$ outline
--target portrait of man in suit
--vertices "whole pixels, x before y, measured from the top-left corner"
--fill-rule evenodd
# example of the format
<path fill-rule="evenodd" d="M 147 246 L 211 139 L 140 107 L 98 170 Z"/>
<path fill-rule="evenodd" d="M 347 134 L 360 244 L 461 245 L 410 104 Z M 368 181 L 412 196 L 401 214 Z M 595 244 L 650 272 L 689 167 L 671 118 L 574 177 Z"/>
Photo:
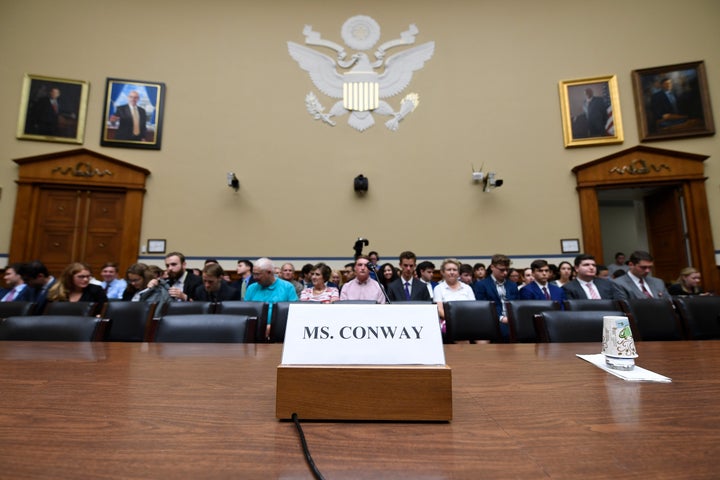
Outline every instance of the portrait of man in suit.
<path fill-rule="evenodd" d="M 110 116 L 110 121 L 119 123 L 115 136 L 115 140 L 121 140 L 144 141 L 147 133 L 147 114 L 144 108 L 137 105 L 141 95 L 136 91 L 131 91 L 127 96 L 128 103 L 117 107 L 114 114 Z"/>
<path fill-rule="evenodd" d="M 31 75 L 26 75 L 24 85 L 20 117 L 18 128 L 18 138 L 73 143 L 82 143 L 82 138 L 84 134 L 84 124 L 87 101 L 88 83 L 83 81 L 69 80 Z"/>
<path fill-rule="evenodd" d="M 401 271 L 400 277 L 396 279 L 388 285 L 387 292 L 390 302 L 421 301 L 431 302 L 432 301 L 426 284 L 414 277 L 416 266 L 416 255 L 411 251 L 403 251 L 399 257 L 399 264 Z"/>
<path fill-rule="evenodd" d="M 164 104 L 165 84 L 135 81 L 126 81 L 115 79 L 108 79 L 106 92 L 105 107 L 101 145 L 123 147 L 153 149 L 160 149 L 161 143 L 162 115 Z"/>

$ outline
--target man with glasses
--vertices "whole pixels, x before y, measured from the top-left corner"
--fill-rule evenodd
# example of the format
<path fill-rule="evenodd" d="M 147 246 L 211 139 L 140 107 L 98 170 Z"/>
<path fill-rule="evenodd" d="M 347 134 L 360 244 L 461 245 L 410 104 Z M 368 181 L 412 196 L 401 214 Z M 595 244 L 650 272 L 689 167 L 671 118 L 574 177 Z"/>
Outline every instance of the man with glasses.
<path fill-rule="evenodd" d="M 549 282 L 550 269 L 547 261 L 542 259 L 533 260 L 530 267 L 534 280 L 523 287 L 519 292 L 519 298 L 522 300 L 552 300 L 562 303 L 566 297 L 564 291 L 559 287 Z"/>
<path fill-rule="evenodd" d="M 631 253 L 628 262 L 629 268 L 626 274 L 615 280 L 615 282 L 624 292 L 627 298 L 647 299 L 648 298 L 668 298 L 669 294 L 662 280 L 650 276 L 654 263 L 653 257 L 647 252 L 638 250 Z"/>
<path fill-rule="evenodd" d="M 186 269 L 186 258 L 181 252 L 171 252 L 165 256 L 166 271 L 168 282 L 170 296 L 176 301 L 187 301 L 194 300 L 196 290 L 203 285 L 201 278 Z"/>
<path fill-rule="evenodd" d="M 501 333 L 505 339 L 509 338 L 509 332 L 508 321 L 506 313 L 505 301 L 514 300 L 518 299 L 518 289 L 517 284 L 506 280 L 511 261 L 506 255 L 500 254 L 496 254 L 492 257 L 489 269 L 491 273 L 481 280 L 477 281 L 473 284 L 473 289 L 477 300 L 494 301 L 497 312 L 500 322 L 500 329 Z"/>

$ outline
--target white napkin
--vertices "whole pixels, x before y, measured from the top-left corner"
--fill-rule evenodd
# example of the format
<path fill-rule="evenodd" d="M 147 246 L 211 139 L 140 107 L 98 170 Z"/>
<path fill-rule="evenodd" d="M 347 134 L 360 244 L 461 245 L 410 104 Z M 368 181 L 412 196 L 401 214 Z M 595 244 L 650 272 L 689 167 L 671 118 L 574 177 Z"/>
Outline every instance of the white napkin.
<path fill-rule="evenodd" d="M 576 356 L 595 365 L 603 370 L 627 381 L 644 381 L 668 383 L 671 383 L 671 378 L 663 376 L 648 370 L 641 368 L 636 365 L 633 369 L 628 371 L 612 369 L 606 364 L 605 357 L 602 353 L 586 355 L 576 354 Z"/>

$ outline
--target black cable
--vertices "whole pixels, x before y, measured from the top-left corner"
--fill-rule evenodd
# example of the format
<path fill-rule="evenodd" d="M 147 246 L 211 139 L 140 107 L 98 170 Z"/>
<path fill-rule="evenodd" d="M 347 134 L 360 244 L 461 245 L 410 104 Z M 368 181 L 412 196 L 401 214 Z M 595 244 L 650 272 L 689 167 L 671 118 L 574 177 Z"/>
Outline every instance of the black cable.
<path fill-rule="evenodd" d="M 292 419 L 295 424 L 297 430 L 301 441 L 303 452 L 305 456 L 307 462 L 314 476 L 318 480 L 324 480 L 323 476 L 317 468 L 313 460 L 308 448 L 302 428 L 298 419 L 298 415 L 295 413 L 292 414 Z"/>

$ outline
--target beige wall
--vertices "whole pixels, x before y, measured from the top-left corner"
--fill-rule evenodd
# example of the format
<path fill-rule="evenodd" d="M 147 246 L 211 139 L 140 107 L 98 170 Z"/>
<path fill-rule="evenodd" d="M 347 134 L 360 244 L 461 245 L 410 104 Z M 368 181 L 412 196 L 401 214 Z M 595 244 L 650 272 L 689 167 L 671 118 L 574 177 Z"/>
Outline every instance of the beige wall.
<path fill-rule="evenodd" d="M 515 257 L 559 255 L 559 238 L 580 238 L 580 217 L 572 167 L 635 145 L 638 139 L 630 70 L 698 60 L 706 62 L 716 119 L 720 102 L 720 4 L 716 0 L 603 2 L 513 0 L 509 1 L 296 1 L 100 1 L 0 0 L 0 102 L 7 107 L 0 110 L 0 256 L 8 253 L 16 190 L 17 166 L 11 159 L 76 148 L 65 144 L 16 140 L 15 134 L 23 73 L 33 73 L 91 82 L 84 147 L 150 169 L 141 238 L 168 238 L 168 248 L 198 257 L 350 257 L 354 240 L 362 235 L 387 259 L 410 247 L 421 257 L 486 257 L 499 250 Z M 345 19 L 358 14 L 371 15 L 382 27 L 382 41 L 394 38 L 412 22 L 420 29 L 417 42 L 436 41 L 435 55 L 415 77 L 406 92 L 389 100 L 396 109 L 404 93 L 419 92 L 420 104 L 395 133 L 384 128 L 382 116 L 371 130 L 359 134 L 341 117 L 334 128 L 312 120 L 303 106 L 306 93 L 317 90 L 287 53 L 286 41 L 303 42 L 302 27 L 309 23 L 326 38 L 342 43 L 339 30 Z M 106 77 L 167 82 L 163 144 L 161 152 L 99 147 Z M 625 144 L 563 149 L 557 81 L 617 74 L 625 134 Z M 720 239 L 720 146 L 715 136 L 653 143 L 657 147 L 710 155 L 705 165 L 714 239 Z M 495 171 L 507 184 L 489 194 L 471 182 L 471 164 Z M 360 172 L 370 178 L 368 196 L 357 198 L 351 182 Z M 242 186 L 237 194 L 224 183 L 226 172 L 236 171 Z M 320 101 L 329 109 L 333 100 L 319 94 Z"/>

